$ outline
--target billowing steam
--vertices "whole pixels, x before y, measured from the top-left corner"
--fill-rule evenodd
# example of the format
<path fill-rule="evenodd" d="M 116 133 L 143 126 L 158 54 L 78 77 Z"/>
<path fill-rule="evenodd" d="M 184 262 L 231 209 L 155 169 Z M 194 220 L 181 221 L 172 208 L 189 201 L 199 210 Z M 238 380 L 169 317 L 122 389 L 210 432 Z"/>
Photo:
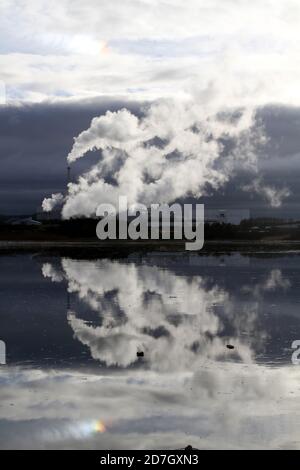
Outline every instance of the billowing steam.
<path fill-rule="evenodd" d="M 74 140 L 74 144 L 68 156 L 69 164 L 84 156 L 90 151 L 99 151 L 99 161 L 87 172 L 81 175 L 76 183 L 69 183 L 68 190 L 63 209 L 63 218 L 69 218 L 75 216 L 94 216 L 100 203 L 110 203 L 117 206 L 119 196 L 126 196 L 129 204 L 142 203 L 149 205 L 153 203 L 169 203 L 186 196 L 200 197 L 207 193 L 208 188 L 218 189 L 230 179 L 238 167 L 257 172 L 257 148 L 266 142 L 265 136 L 254 109 L 248 107 L 241 110 L 224 110 L 224 103 L 221 108 L 209 100 L 204 101 L 198 97 L 181 100 L 162 99 L 149 106 L 140 118 L 126 109 L 107 113 L 92 120 L 90 127 L 79 134 Z M 46 211 L 57 202 L 61 201 L 62 195 L 54 194 L 51 199 L 44 200 L 43 206 Z M 270 189 L 263 188 L 264 195 L 270 197 Z"/>
<path fill-rule="evenodd" d="M 43 200 L 42 207 L 45 212 L 49 212 L 52 211 L 55 206 L 63 201 L 64 196 L 60 193 L 55 193 L 53 194 L 52 194 L 51 198 L 46 198 Z"/>
<path fill-rule="evenodd" d="M 90 128 L 88 130 L 84 131 L 76 138 L 72 149 L 68 157 L 68 162 L 70 163 L 82 157 L 86 152 L 90 150 L 111 148 L 120 149 L 125 152 L 132 150 L 137 143 L 147 139 L 146 134 L 140 126 L 138 118 L 126 109 L 115 112 L 108 111 L 104 116 L 97 117 L 92 120 Z"/>

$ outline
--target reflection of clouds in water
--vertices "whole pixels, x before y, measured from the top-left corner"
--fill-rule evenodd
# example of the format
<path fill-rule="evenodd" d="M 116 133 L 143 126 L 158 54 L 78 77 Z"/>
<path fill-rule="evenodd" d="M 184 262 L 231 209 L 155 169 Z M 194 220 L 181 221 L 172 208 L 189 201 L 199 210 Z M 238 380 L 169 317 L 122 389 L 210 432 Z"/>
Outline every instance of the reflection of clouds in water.
<path fill-rule="evenodd" d="M 42 267 L 42 273 L 44 277 L 46 277 L 50 278 L 52 282 L 60 282 L 64 279 L 63 275 L 59 272 L 49 263 L 44 263 Z"/>
<path fill-rule="evenodd" d="M 280 269 L 272 269 L 267 277 L 264 282 L 261 282 L 252 286 L 243 286 L 242 291 L 246 293 L 251 293 L 254 297 L 258 298 L 265 292 L 271 292 L 277 289 L 287 290 L 292 286 L 289 280 L 284 278 Z"/>
<path fill-rule="evenodd" d="M 136 352 L 141 348 L 145 353 L 144 361 L 151 369 L 162 370 L 194 370 L 207 359 L 224 359 L 224 322 L 229 323 L 231 331 L 229 341 L 235 344 L 235 353 L 243 362 L 250 363 L 256 351 L 263 350 L 267 339 L 267 333 L 257 325 L 259 304 L 257 300 L 263 293 L 279 289 L 287 289 L 291 286 L 289 280 L 285 279 L 279 269 L 272 269 L 264 281 L 251 287 L 247 285 L 241 286 L 241 292 L 253 294 L 253 299 L 242 305 L 223 288 L 211 283 L 211 279 L 196 275 L 185 276 L 174 274 L 172 271 L 143 263 L 133 263 L 106 260 L 90 261 L 76 261 L 69 259 L 62 259 L 63 274 L 58 272 L 53 268 L 43 268 L 43 274 L 55 281 L 63 276 L 67 279 L 69 292 L 76 293 L 80 299 L 88 304 L 90 308 L 99 313 L 101 326 L 93 326 L 78 318 L 74 312 L 68 311 L 68 321 L 74 332 L 76 338 L 89 348 L 94 359 L 99 360 L 110 366 L 115 365 L 126 367 L 137 361 Z M 225 317 L 216 314 L 217 307 L 222 307 Z"/>
<path fill-rule="evenodd" d="M 250 285 L 241 285 L 241 292 L 244 294 L 248 294 L 252 297 L 242 303 L 238 303 L 235 298 L 229 296 L 228 302 L 225 305 L 225 309 L 227 318 L 230 322 L 238 337 L 247 337 L 247 342 L 253 351 L 263 351 L 268 338 L 270 337 L 270 332 L 265 331 L 261 326 L 258 326 L 258 321 L 259 303 L 260 301 L 266 293 L 272 293 L 279 290 L 284 291 L 288 290 L 291 286 L 290 280 L 284 277 L 280 269 L 272 269 L 261 282 Z"/>
<path fill-rule="evenodd" d="M 69 312 L 68 319 L 77 339 L 88 346 L 94 359 L 100 360 L 109 366 L 116 365 L 125 367 L 135 362 L 137 350 L 142 349 L 145 353 L 145 362 L 152 370 L 196 370 L 204 360 L 222 358 L 226 353 L 224 341 L 219 335 L 224 331 L 222 322 L 215 312 L 216 306 L 230 304 L 228 293 L 216 285 L 209 287 L 205 279 L 199 275 L 187 277 L 177 275 L 165 269 L 159 269 L 154 266 L 142 265 L 105 260 L 97 261 L 76 261 L 65 258 L 62 263 L 64 274 L 68 282 L 70 292 L 75 293 L 93 309 L 100 314 L 101 326 L 92 326 L 76 316 L 74 312 Z M 241 338 L 233 337 L 236 348 L 235 354 L 244 362 L 251 362 L 253 352 Z M 256 318 L 255 311 L 243 314 L 244 328 L 253 330 Z"/>
<path fill-rule="evenodd" d="M 269 278 L 268 278 L 263 286 L 264 289 L 267 290 L 271 291 L 280 288 L 285 290 L 289 288 L 290 286 L 290 281 L 284 278 L 280 270 L 278 269 L 273 269 L 270 274 Z"/>
<path fill-rule="evenodd" d="M 43 371 L 9 368 L 3 369 L 1 376 L 2 386 L 0 390 L 1 407 L 1 419 L 9 420 L 11 431 L 1 437 L 2 447 L 29 446 L 37 448 L 94 448 L 98 449 L 135 448 L 179 448 L 189 444 L 199 448 L 246 447 L 279 447 L 296 445 L 299 438 L 299 393 L 298 388 L 300 368 L 291 366 L 280 369 L 263 366 L 213 362 L 193 373 L 168 373 L 128 370 L 99 375 L 88 373 L 84 376 L 77 371 Z M 101 420 L 107 428 L 102 434 L 95 429 L 96 420 Z M 9 406 L 13 401 L 14 407 Z"/>

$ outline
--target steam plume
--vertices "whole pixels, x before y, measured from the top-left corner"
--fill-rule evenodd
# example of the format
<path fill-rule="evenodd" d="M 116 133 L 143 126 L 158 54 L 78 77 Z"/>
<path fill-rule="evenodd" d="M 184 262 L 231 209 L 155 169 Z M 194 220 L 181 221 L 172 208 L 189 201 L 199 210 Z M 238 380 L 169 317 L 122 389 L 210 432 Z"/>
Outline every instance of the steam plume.
<path fill-rule="evenodd" d="M 49 212 L 53 210 L 55 206 L 63 201 L 63 195 L 60 193 L 54 193 L 50 198 L 46 198 L 43 200 L 42 207 L 45 212 Z"/>
<path fill-rule="evenodd" d="M 141 118 L 124 109 L 114 112 L 108 110 L 106 114 L 93 119 L 89 128 L 80 133 L 74 140 L 74 144 L 68 156 L 69 164 L 83 157 L 90 151 L 98 151 L 100 160 L 87 172 L 81 175 L 76 183 L 69 183 L 68 190 L 63 209 L 63 218 L 69 218 L 75 216 L 94 216 L 100 203 L 110 203 L 117 206 L 119 196 L 126 195 L 129 204 L 140 203 L 168 203 L 186 196 L 202 197 L 209 187 L 217 189 L 226 183 L 232 176 L 237 167 L 257 172 L 257 147 L 265 143 L 265 137 L 254 108 L 248 107 L 241 110 L 224 110 L 224 103 L 217 103 L 214 97 L 204 100 L 202 95 L 183 100 L 161 99 L 148 107 Z M 282 197 L 286 197 L 287 193 L 275 193 L 271 188 L 255 186 L 251 190 L 263 192 L 273 205 L 278 205 Z M 50 210 L 56 202 L 62 200 L 62 195 L 55 194 L 49 199 L 45 199 L 43 204 L 44 210 Z"/>

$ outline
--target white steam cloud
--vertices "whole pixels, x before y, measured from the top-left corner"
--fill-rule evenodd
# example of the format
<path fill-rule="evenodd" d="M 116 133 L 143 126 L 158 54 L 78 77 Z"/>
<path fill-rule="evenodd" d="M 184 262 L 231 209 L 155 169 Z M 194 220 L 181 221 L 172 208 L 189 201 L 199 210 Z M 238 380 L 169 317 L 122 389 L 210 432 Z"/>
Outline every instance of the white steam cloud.
<path fill-rule="evenodd" d="M 132 114 L 126 109 L 115 112 L 108 111 L 105 115 L 94 118 L 89 129 L 81 133 L 75 140 L 72 150 L 68 156 L 68 162 L 71 163 L 81 157 L 90 150 L 99 149 L 103 149 L 113 147 L 117 149 L 130 150 L 138 140 L 144 137 L 143 131 L 139 128 L 139 121 L 137 117 Z"/>
<path fill-rule="evenodd" d="M 255 171 L 257 167 L 256 148 L 265 142 L 263 130 L 256 118 L 255 109 L 250 107 L 239 110 L 226 109 L 218 94 L 213 90 L 189 98 L 180 100 L 162 99 L 154 103 L 145 110 L 142 117 L 137 117 L 126 109 L 107 113 L 92 120 L 90 127 L 75 138 L 73 147 L 68 156 L 69 164 L 85 156 L 88 151 L 99 151 L 99 162 L 86 173 L 81 175 L 76 183 L 69 183 L 63 210 L 63 218 L 94 215 L 99 203 L 110 203 L 117 206 L 119 196 L 126 195 L 129 204 L 140 203 L 169 203 L 177 199 L 189 195 L 199 198 L 207 192 L 208 186 L 217 189 L 226 183 L 234 173 L 234 169 L 241 166 Z M 53 195 L 51 199 L 46 199 L 42 205 L 47 211 L 58 199 L 58 195 Z"/>
<path fill-rule="evenodd" d="M 62 202 L 64 198 L 62 194 L 60 193 L 55 193 L 49 198 L 45 198 L 42 203 L 42 207 L 43 211 L 48 212 L 52 211 L 56 205 L 57 205 Z"/>

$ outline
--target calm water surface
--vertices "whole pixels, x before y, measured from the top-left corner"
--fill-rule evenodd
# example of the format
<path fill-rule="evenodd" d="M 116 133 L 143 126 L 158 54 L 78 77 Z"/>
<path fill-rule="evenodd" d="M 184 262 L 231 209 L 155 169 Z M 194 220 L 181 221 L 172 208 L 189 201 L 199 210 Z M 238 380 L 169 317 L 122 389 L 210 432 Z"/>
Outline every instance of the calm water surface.
<path fill-rule="evenodd" d="M 199 449 L 232 448 L 300 448 L 300 366 L 291 364 L 292 342 L 300 338 L 300 256 L 296 254 L 200 256 L 196 254 L 136 254 L 120 259 L 81 260 L 33 255 L 0 256 L 0 339 L 6 342 L 8 364 L 0 366 L 0 448 L 6 448 L 177 449 L 190 445 Z"/>

